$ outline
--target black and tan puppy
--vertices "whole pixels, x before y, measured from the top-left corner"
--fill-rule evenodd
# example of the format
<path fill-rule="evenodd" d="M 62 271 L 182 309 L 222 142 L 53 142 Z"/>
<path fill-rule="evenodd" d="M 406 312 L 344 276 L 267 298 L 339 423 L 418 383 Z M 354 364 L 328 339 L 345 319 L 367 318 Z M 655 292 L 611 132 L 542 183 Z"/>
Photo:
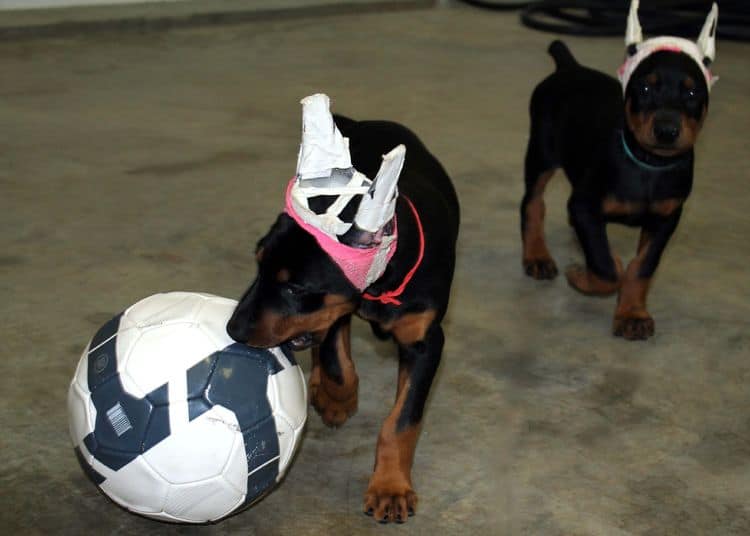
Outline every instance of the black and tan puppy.
<path fill-rule="evenodd" d="M 343 135 L 348 138 L 352 167 L 368 177 L 376 177 L 383 155 L 401 143 L 405 148 L 405 160 L 398 184 L 400 193 L 394 203 L 397 246 L 382 275 L 363 290 L 356 287 L 311 233 L 287 213 L 281 214 L 257 247 L 257 276 L 240 301 L 227 327 L 233 339 L 259 347 L 289 343 L 296 351 L 312 345 L 313 367 L 309 380 L 311 402 L 326 424 L 337 427 L 357 410 L 358 380 L 350 349 L 350 324 L 353 313 L 369 322 L 375 335 L 396 341 L 399 361 L 395 403 L 377 438 L 375 468 L 364 497 L 364 512 L 382 522 L 403 522 L 415 511 L 417 500 L 411 477 L 412 462 L 427 395 L 440 361 L 444 340 L 441 322 L 447 309 L 453 273 L 459 221 L 459 206 L 453 186 L 442 166 L 411 131 L 396 123 L 384 121 L 356 121 L 337 115 L 334 120 Z M 357 247 L 369 244 L 375 235 L 350 231 L 340 236 L 341 243 Z M 355 194 L 338 215 L 344 223 L 352 224 L 363 196 Z M 337 199 L 336 195 L 311 197 L 309 205 L 321 214 Z M 393 219 L 384 226 L 386 235 L 392 232 Z"/>
<path fill-rule="evenodd" d="M 530 101 L 531 128 L 525 163 L 525 193 L 520 207 L 523 244 L 523 265 L 527 274 L 536 279 L 551 279 L 557 275 L 557 267 L 546 246 L 543 229 L 545 207 L 542 192 L 558 167 L 564 170 L 573 188 L 568 203 L 569 221 L 577 235 L 585 257 L 585 266 L 572 266 L 565 272 L 570 286 L 587 295 L 608 295 L 620 292 L 613 322 L 613 334 L 630 339 L 645 339 L 654 334 L 654 321 L 645 308 L 649 285 L 665 247 L 680 219 L 683 204 L 691 192 L 693 177 L 693 147 L 707 113 L 710 87 L 714 80 L 708 68 L 714 56 L 714 36 L 717 13 L 715 4 L 697 44 L 681 38 L 663 37 L 642 41 L 634 0 L 628 24 L 627 57 L 619 72 L 621 83 L 611 77 L 578 64 L 566 46 L 557 40 L 548 48 L 556 64 L 556 71 L 537 86 Z M 612 221 L 642 229 L 636 255 L 624 271 L 617 257 L 611 253 L 605 228 Z"/>

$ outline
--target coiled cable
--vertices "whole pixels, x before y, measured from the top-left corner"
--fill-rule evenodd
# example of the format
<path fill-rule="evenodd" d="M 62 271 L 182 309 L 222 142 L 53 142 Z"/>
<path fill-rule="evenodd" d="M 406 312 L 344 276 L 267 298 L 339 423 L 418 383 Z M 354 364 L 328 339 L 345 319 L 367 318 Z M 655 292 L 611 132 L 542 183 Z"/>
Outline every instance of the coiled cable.
<path fill-rule="evenodd" d="M 533 29 L 560 34 L 594 36 L 611 36 L 624 34 L 630 0 L 544 0 L 530 1 L 508 0 L 459 0 L 464 3 L 479 8 L 498 11 L 521 10 L 520 17 L 523 24 Z M 645 33 L 651 35 L 669 34 L 690 38 L 696 37 L 711 7 L 712 0 L 651 0 L 642 4 L 639 9 L 639 18 Z M 717 38 L 740 41 L 750 41 L 750 0 L 722 0 L 719 4 L 720 13 Z"/>

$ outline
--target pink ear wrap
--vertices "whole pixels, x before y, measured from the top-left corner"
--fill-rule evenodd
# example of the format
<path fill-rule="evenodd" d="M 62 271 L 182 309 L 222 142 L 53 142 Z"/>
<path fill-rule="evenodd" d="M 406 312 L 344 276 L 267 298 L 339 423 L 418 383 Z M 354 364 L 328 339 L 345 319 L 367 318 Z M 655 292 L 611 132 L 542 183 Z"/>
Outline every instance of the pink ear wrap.
<path fill-rule="evenodd" d="M 680 38 L 667 36 L 650 39 L 639 44 L 636 54 L 626 58 L 624 62 L 617 71 L 618 77 L 621 83 L 624 95 L 631 76 L 638 66 L 648 57 L 655 52 L 666 51 L 685 54 L 692 58 L 703 73 L 709 92 L 714 82 L 719 79 L 711 73 L 710 69 L 703 64 L 696 46 L 693 42 Z"/>
<path fill-rule="evenodd" d="M 393 239 L 389 241 L 384 241 L 381 247 L 376 247 L 364 249 L 356 248 L 340 243 L 336 239 L 304 221 L 296 212 L 293 205 L 291 191 L 297 179 L 293 178 L 288 185 L 285 198 L 285 213 L 294 219 L 303 229 L 314 237 L 320 246 L 339 267 L 351 283 L 362 293 L 373 281 L 380 277 L 387 264 L 395 253 L 397 244 L 397 225 L 393 226 Z"/>

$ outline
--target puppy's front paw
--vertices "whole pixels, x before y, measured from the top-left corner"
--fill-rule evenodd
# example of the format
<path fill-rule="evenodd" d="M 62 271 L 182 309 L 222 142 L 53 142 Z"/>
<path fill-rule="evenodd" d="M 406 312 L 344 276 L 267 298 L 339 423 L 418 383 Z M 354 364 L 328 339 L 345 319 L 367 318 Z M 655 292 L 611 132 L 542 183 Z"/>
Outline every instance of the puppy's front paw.
<path fill-rule="evenodd" d="M 620 285 L 620 278 L 616 281 L 608 281 L 599 277 L 581 265 L 575 264 L 567 268 L 566 273 L 566 277 L 569 285 L 583 294 L 593 296 L 608 296 L 617 292 Z M 620 265 L 618 262 L 618 273 L 621 272 Z"/>
<path fill-rule="evenodd" d="M 314 368 L 310 380 L 310 399 L 311 403 L 326 425 L 332 427 L 338 427 L 344 424 L 348 418 L 356 413 L 358 404 L 357 381 L 351 386 L 335 384 L 331 379 L 322 377 L 321 371 Z"/>
<path fill-rule="evenodd" d="M 621 317 L 615 317 L 613 324 L 613 335 L 622 337 L 628 340 L 644 340 L 654 335 L 655 327 L 654 321 L 651 316 L 644 312 L 643 314 L 637 316 Z"/>
<path fill-rule="evenodd" d="M 417 503 L 417 496 L 406 478 L 398 472 L 391 474 L 387 473 L 383 474 L 375 473 L 371 479 L 364 500 L 364 513 L 375 518 L 379 523 L 387 523 L 391 522 L 402 523 L 406 522 L 407 518 L 415 514 Z"/>
<path fill-rule="evenodd" d="M 525 259 L 523 261 L 524 270 L 527 275 L 537 280 L 547 280 L 554 279 L 558 274 L 558 270 L 554 260 L 550 257 L 545 258 Z"/>

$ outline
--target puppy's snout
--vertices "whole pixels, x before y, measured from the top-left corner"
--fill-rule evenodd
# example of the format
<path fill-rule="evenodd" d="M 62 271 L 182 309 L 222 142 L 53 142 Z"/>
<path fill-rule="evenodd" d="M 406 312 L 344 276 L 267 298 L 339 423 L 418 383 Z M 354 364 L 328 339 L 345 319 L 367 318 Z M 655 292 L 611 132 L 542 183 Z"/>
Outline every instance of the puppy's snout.
<path fill-rule="evenodd" d="M 671 145 L 676 141 L 680 134 L 681 119 L 678 112 L 665 111 L 656 115 L 653 128 L 655 137 L 658 143 L 666 145 Z"/>
<path fill-rule="evenodd" d="M 247 343 L 251 334 L 256 327 L 255 323 L 254 310 L 253 304 L 257 290 L 257 280 L 252 283 L 240 300 L 227 324 L 226 329 L 229 336 L 236 341 L 242 343 Z"/>
<path fill-rule="evenodd" d="M 254 324 L 250 317 L 242 311 L 236 310 L 227 324 L 227 332 L 231 338 L 240 343 L 247 343 L 251 333 L 254 328 Z"/>
<path fill-rule="evenodd" d="M 656 122 L 654 126 L 654 134 L 658 142 L 662 144 L 673 144 L 679 136 L 680 132 L 680 128 L 679 124 L 671 121 L 662 121 L 660 122 Z"/>

